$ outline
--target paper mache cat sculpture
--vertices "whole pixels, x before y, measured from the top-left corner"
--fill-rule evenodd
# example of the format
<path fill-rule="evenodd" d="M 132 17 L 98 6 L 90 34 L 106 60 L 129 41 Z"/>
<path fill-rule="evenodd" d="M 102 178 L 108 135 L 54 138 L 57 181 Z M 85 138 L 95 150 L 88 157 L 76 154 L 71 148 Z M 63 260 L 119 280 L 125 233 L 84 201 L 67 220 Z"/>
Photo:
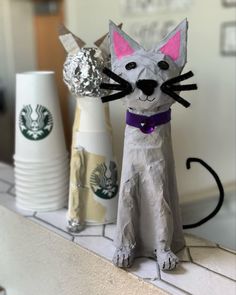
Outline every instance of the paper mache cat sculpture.
<path fill-rule="evenodd" d="M 68 221 L 68 229 L 72 232 L 80 232 L 86 224 L 103 224 L 115 222 L 117 215 L 118 193 L 118 175 L 116 162 L 113 155 L 111 125 L 109 115 L 109 105 L 101 102 L 100 96 L 107 92 L 99 88 L 100 83 L 107 79 L 102 71 L 104 67 L 110 65 L 108 38 L 107 34 L 95 42 L 96 47 L 84 47 L 85 43 L 62 25 L 59 32 L 59 38 L 68 54 L 65 61 L 63 69 L 63 78 L 71 93 L 76 99 L 77 103 L 73 127 L 70 170 L 69 206 L 67 215 Z"/>
<path fill-rule="evenodd" d="M 186 107 L 190 105 L 186 100 L 179 96 L 179 91 L 194 90 L 197 84 L 182 85 L 178 83 L 193 76 L 192 72 L 180 75 L 186 63 L 187 37 L 187 20 L 184 20 L 163 40 L 153 50 L 146 50 L 110 21 L 110 44 L 112 71 L 107 68 L 104 69 L 104 73 L 117 83 L 102 83 L 100 88 L 113 90 L 118 92 L 102 97 L 103 103 L 124 97 L 124 102 L 127 107 L 123 160 L 119 199 L 117 227 L 115 241 L 116 251 L 112 262 L 119 267 L 130 267 L 135 257 L 140 256 L 155 257 L 161 270 L 172 270 L 178 265 L 179 260 L 175 253 L 182 249 L 185 244 L 183 232 L 183 227 L 180 214 L 171 137 L 171 105 L 176 101 Z M 217 213 L 223 202 L 223 188 L 217 175 L 205 162 L 196 158 L 188 158 L 186 168 L 190 168 L 190 162 L 198 162 L 208 169 L 216 180 L 220 193 L 218 205 L 210 215 L 196 223 L 184 226 L 184 228 L 195 227 L 205 222 Z"/>

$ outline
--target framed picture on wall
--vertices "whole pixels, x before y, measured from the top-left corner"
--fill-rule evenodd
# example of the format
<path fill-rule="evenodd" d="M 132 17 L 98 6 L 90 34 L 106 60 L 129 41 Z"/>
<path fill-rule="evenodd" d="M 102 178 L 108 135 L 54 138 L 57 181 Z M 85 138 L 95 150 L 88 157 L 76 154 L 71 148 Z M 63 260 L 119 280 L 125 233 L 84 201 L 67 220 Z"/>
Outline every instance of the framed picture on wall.
<path fill-rule="evenodd" d="M 222 0 L 222 2 L 223 6 L 228 7 L 236 7 L 236 0 Z"/>
<path fill-rule="evenodd" d="M 221 48 L 221 54 L 225 56 L 236 56 L 236 22 L 226 22 L 221 25 Z"/>

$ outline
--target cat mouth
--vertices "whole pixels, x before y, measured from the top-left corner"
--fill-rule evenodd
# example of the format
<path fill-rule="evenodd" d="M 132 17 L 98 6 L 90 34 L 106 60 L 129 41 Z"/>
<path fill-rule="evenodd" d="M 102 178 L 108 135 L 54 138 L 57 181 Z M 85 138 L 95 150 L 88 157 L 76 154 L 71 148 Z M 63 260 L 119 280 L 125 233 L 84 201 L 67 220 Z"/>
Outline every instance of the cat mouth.
<path fill-rule="evenodd" d="M 144 98 L 139 97 L 139 100 L 143 101 L 147 101 L 151 102 L 155 100 L 157 98 L 155 97 L 151 98 L 148 96 L 147 96 Z"/>

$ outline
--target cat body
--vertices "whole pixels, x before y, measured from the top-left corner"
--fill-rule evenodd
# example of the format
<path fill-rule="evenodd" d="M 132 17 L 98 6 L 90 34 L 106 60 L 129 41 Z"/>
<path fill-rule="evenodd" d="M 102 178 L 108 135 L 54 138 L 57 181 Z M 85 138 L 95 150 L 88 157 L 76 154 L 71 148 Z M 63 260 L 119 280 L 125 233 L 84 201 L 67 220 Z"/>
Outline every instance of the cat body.
<path fill-rule="evenodd" d="M 186 62 L 187 21 L 185 20 L 152 50 L 145 50 L 114 24 L 110 23 L 110 32 L 112 71 L 119 77 L 127 81 L 132 89 L 123 99 L 127 109 L 127 123 L 125 131 L 123 160 L 119 199 L 117 230 L 115 240 L 116 252 L 112 261 L 119 267 L 130 267 L 135 257 L 140 256 L 156 257 L 161 270 L 169 270 L 175 268 L 178 263 L 178 258 L 174 253 L 183 248 L 185 244 L 180 214 L 171 136 L 170 113 L 170 107 L 176 101 L 171 97 L 162 91 L 162 85 L 167 81 L 175 77 L 179 76 Z"/>

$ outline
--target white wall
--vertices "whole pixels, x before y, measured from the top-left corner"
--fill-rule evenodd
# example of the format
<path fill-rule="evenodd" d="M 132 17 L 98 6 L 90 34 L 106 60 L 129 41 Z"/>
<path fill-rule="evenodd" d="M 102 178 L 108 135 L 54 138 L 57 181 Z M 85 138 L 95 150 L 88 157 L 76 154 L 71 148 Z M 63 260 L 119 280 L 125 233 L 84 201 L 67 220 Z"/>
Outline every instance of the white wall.
<path fill-rule="evenodd" d="M 6 96 L 7 112 L 3 115 L 0 114 L 0 134 L 1 138 L 0 143 L 0 160 L 10 162 L 14 148 L 14 121 L 15 93 L 15 73 L 30 70 L 34 70 L 36 66 L 35 45 L 33 19 L 33 2 L 29 0 L 0 0 L 0 79 L 6 88 Z"/>
<path fill-rule="evenodd" d="M 236 75 L 235 58 L 231 57 L 221 57 L 220 52 L 220 26 L 222 22 L 235 20 L 235 8 L 223 8 L 220 1 L 211 0 L 199 1 L 193 1 L 193 6 L 188 11 L 181 13 L 166 13 L 147 16 L 123 16 L 121 10 L 120 0 L 66 0 L 66 21 L 69 28 L 76 34 L 90 45 L 99 37 L 108 30 L 108 20 L 111 19 L 117 23 L 124 22 L 123 29 L 129 33 L 129 29 L 133 23 L 141 21 L 149 23 L 154 20 L 161 22 L 168 20 L 173 20 L 177 23 L 187 16 L 189 21 L 188 65 L 185 70 L 193 70 L 195 76 L 192 81 L 196 81 L 200 89 L 196 92 L 182 94 L 192 103 L 190 110 L 174 104 L 173 111 L 172 129 L 179 190 L 183 201 L 193 193 L 207 190 L 216 185 L 211 177 L 196 163 L 190 172 L 185 169 L 185 159 L 190 156 L 199 157 L 205 160 L 217 171 L 227 188 L 235 182 L 235 92 L 235 79 Z M 122 142 L 124 125 L 124 111 L 119 100 L 110 104 L 116 152 L 120 162 L 122 154 Z"/>

